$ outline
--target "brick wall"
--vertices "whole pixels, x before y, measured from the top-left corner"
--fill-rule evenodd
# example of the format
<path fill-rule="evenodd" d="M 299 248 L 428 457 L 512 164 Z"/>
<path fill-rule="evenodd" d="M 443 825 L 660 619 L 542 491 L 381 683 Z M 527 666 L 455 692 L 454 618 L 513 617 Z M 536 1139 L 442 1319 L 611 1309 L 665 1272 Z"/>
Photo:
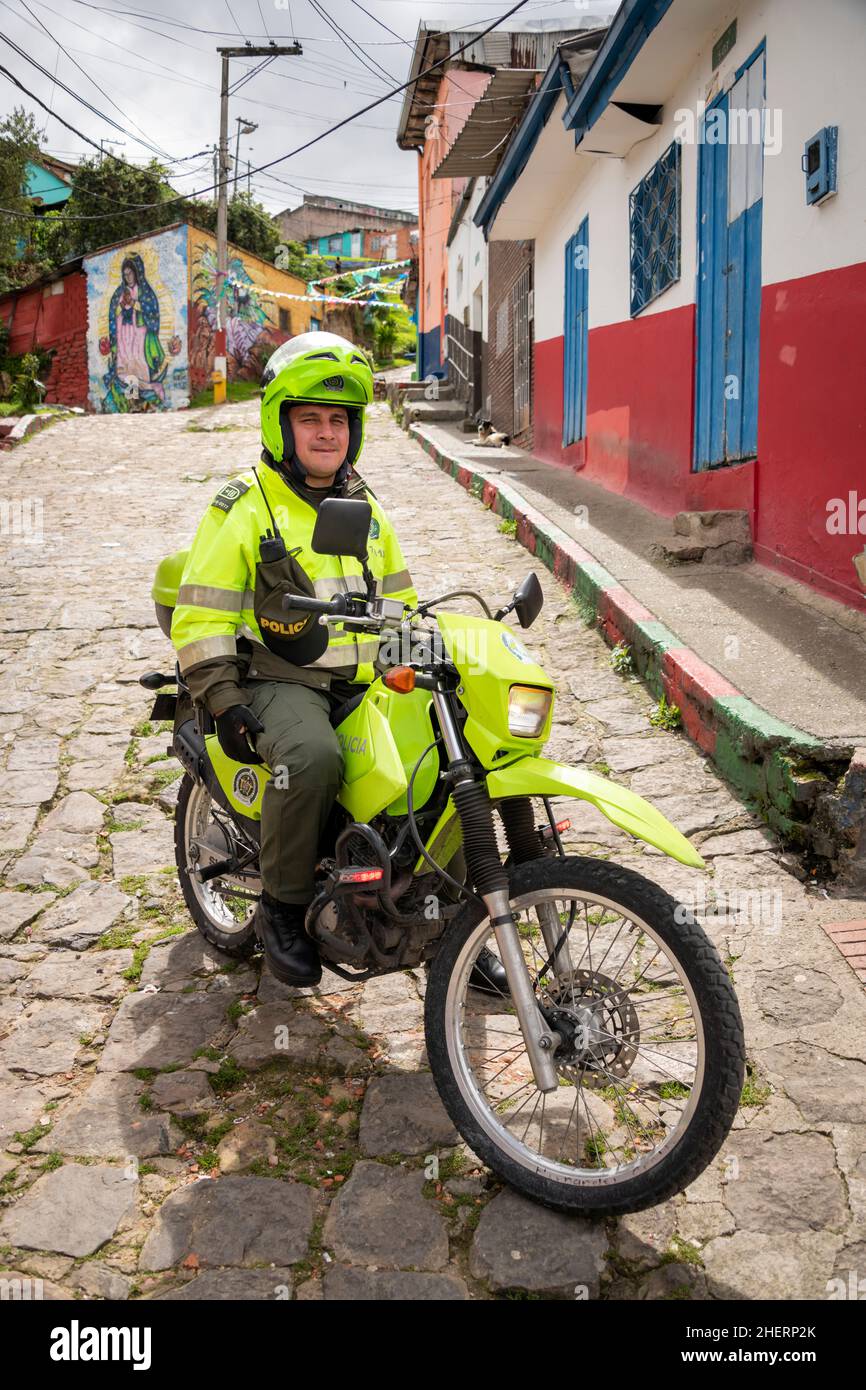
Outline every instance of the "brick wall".
<path fill-rule="evenodd" d="M 380 211 L 365 213 L 346 208 L 321 208 L 314 205 L 303 205 L 296 209 L 278 214 L 276 220 L 283 239 L 304 242 L 310 238 L 316 238 L 342 232 L 348 229 L 372 230 L 381 234 L 381 230 L 398 232 L 398 244 L 408 246 L 408 235 L 411 228 L 417 224 L 397 219 L 391 220 Z M 407 255 L 408 249 L 400 254 Z"/>
<path fill-rule="evenodd" d="M 533 354 L 530 348 L 530 422 L 527 429 L 515 434 L 514 395 L 514 355 L 512 309 L 512 291 L 523 270 L 530 266 L 530 288 L 533 284 L 534 243 L 530 241 L 490 242 L 488 248 L 488 331 L 483 373 L 483 409 L 490 399 L 490 417 L 495 427 L 511 434 L 515 443 L 520 447 L 531 450 L 533 445 L 533 405 L 534 399 Z"/>
<path fill-rule="evenodd" d="M 86 277 L 80 270 L 45 285 L 41 284 L 3 298 L 0 315 L 10 327 L 10 351 L 18 355 L 31 351 L 35 344 L 54 353 L 46 382 L 46 402 L 87 407 L 88 390 Z"/>

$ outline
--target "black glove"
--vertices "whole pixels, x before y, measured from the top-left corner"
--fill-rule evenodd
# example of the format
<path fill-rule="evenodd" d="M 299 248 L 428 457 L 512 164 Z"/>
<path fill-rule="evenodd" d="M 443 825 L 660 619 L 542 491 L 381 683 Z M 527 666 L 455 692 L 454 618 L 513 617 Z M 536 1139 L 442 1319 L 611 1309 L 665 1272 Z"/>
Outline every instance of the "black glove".
<path fill-rule="evenodd" d="M 246 735 L 263 733 L 264 726 L 251 709 L 243 705 L 234 705 L 215 717 L 216 731 L 220 746 L 225 754 L 233 760 L 249 764 L 262 764 L 264 760 L 255 752 Z"/>

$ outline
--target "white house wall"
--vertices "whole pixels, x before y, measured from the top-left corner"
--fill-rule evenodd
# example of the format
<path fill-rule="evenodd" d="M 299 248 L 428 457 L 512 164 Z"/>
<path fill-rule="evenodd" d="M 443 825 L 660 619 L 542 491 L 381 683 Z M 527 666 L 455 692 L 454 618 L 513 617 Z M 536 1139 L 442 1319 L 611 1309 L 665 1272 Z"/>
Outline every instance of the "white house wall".
<path fill-rule="evenodd" d="M 564 245 L 588 213 L 590 246 L 589 325 L 591 329 L 630 318 L 628 196 L 678 133 L 677 111 L 697 111 L 699 101 L 710 101 L 765 37 L 767 45 L 768 148 L 765 152 L 761 282 L 770 284 L 862 261 L 866 242 L 866 122 L 863 118 L 863 86 L 866 69 L 866 4 L 861 0 L 825 0 L 818 13 L 811 0 L 758 0 L 738 7 L 712 31 L 686 77 L 664 103 L 663 125 L 622 159 L 595 156 L 591 162 L 573 152 L 559 205 L 540 226 L 536 225 L 538 184 L 546 169 L 560 167 L 573 135 L 561 126 L 561 101 L 542 134 L 527 167 L 503 206 L 502 228 L 519 226 L 519 209 L 533 209 L 526 234 L 535 236 L 536 338 L 542 340 L 562 334 Z M 695 303 L 698 145 L 683 142 L 681 172 L 681 278 L 642 311 L 642 317 Z M 806 140 L 830 123 L 839 126 L 838 185 L 844 194 L 817 208 L 806 205 L 800 162 Z M 719 82 L 712 86 L 711 48 L 736 13 L 737 43 L 722 65 Z M 809 69 L 803 67 L 803 35 L 808 32 Z M 548 188 L 546 206 L 556 208 L 557 199 Z M 780 152 L 769 152 L 781 130 Z"/>
<path fill-rule="evenodd" d="M 469 308 L 469 325 L 474 328 L 479 327 L 486 339 L 488 279 L 488 253 L 483 231 L 471 220 L 479 205 L 487 185 L 486 180 L 478 179 L 472 194 L 448 251 L 448 312 L 460 321 L 464 322 L 464 310 Z M 480 325 L 475 324 L 472 315 L 473 295 L 480 284 L 482 291 L 482 320 Z M 458 294 L 458 261 L 461 256 L 463 261 L 463 277 L 462 288 Z"/>

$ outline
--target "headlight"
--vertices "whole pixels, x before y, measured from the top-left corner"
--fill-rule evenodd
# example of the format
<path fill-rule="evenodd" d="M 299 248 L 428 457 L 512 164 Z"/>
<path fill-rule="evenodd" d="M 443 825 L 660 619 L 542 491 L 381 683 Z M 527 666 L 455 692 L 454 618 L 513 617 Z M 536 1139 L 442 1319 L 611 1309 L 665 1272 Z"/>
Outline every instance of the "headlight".
<path fill-rule="evenodd" d="M 508 719 L 509 732 L 513 735 L 532 737 L 539 736 L 545 724 L 552 702 L 552 691 L 530 686 L 513 685 L 509 692 Z"/>

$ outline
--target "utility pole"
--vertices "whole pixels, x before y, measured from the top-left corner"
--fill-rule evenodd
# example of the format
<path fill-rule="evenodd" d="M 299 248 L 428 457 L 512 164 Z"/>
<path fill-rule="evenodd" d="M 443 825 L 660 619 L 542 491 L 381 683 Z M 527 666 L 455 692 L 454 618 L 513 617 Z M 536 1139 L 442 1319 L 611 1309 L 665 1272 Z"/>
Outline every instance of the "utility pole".
<path fill-rule="evenodd" d="M 223 403 L 226 398 L 227 371 L 226 350 L 225 282 L 227 271 L 227 196 L 230 158 L 228 151 L 229 60 L 233 57 L 239 58 L 260 57 L 266 60 L 280 56 L 300 56 L 304 51 L 299 43 L 281 47 L 272 43 L 267 46 L 217 47 L 221 58 L 219 163 L 218 184 L 216 307 L 216 324 L 213 380 L 215 404 Z"/>
<path fill-rule="evenodd" d="M 247 135 L 255 132 L 258 128 L 258 124 L 245 118 L 237 117 L 236 150 L 234 168 L 234 185 L 233 196 L 237 198 L 238 180 L 239 156 L 239 144 L 241 134 Z"/>

